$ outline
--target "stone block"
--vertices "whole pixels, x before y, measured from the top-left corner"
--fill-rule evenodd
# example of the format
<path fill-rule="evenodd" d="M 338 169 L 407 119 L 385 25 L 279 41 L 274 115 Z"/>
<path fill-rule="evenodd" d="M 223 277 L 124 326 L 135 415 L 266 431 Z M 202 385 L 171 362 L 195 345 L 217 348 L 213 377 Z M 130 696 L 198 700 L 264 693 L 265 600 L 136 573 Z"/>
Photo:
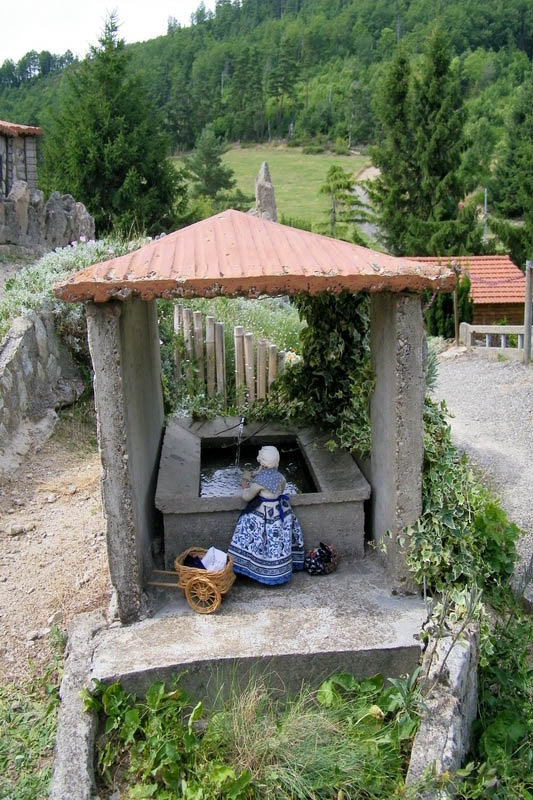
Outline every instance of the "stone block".
<path fill-rule="evenodd" d="M 16 375 L 16 379 L 18 398 L 18 407 L 22 415 L 28 408 L 28 394 L 25 383 L 24 378 L 22 371 L 17 371 Z"/>
<path fill-rule="evenodd" d="M 22 244 L 25 244 L 25 238 L 27 234 L 28 226 L 28 211 L 30 203 L 30 191 L 27 183 L 23 180 L 16 180 L 13 185 L 7 199 L 13 205 L 14 211 L 14 219 L 16 226 L 16 238 L 20 238 Z"/>
<path fill-rule="evenodd" d="M 43 363 L 46 363 L 49 355 L 48 346 L 48 337 L 46 328 L 39 316 L 36 314 L 32 317 L 34 325 L 36 345 L 38 351 L 39 357 Z"/>
<path fill-rule="evenodd" d="M 0 384 L 6 393 L 10 393 L 13 388 L 13 379 L 11 371 L 6 367 L 4 369 L 0 379 Z"/>
<path fill-rule="evenodd" d="M 50 353 L 47 360 L 45 369 L 47 377 L 49 381 L 52 388 L 54 387 L 58 377 L 58 365 L 57 358 L 51 353 Z"/>

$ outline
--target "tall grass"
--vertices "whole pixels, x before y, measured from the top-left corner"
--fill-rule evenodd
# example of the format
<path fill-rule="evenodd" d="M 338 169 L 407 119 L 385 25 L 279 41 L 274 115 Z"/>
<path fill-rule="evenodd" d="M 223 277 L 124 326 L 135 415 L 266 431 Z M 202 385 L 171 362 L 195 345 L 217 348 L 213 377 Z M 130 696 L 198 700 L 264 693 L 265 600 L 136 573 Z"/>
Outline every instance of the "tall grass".
<path fill-rule="evenodd" d="M 404 710 L 397 707 L 394 713 L 388 713 L 393 695 L 393 687 L 384 688 L 381 676 L 359 682 L 349 675 L 339 675 L 325 682 L 316 692 L 305 686 L 295 698 L 282 701 L 260 681 L 253 680 L 243 692 L 236 692 L 224 709 L 211 717 L 204 740 L 207 750 L 222 757 L 238 771 L 245 770 L 250 772 L 258 797 L 300 800 L 335 798 L 380 798 L 398 796 L 404 791 L 404 776 L 412 737 L 416 728 L 416 720 L 410 719 L 405 738 L 401 732 L 405 719 Z M 342 691 L 340 683 L 351 688 Z"/>

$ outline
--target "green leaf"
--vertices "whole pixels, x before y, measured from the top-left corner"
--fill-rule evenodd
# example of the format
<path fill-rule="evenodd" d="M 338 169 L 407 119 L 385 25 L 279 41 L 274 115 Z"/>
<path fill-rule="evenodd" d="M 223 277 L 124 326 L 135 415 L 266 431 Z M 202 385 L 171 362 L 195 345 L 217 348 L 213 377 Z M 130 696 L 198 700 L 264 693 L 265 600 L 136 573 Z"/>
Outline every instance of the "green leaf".
<path fill-rule="evenodd" d="M 481 750 L 489 760 L 500 758 L 502 751 L 511 754 L 516 745 L 527 733 L 527 725 L 514 711 L 502 711 L 490 725 L 486 729 L 481 738 L 480 743 Z"/>
<path fill-rule="evenodd" d="M 158 784 L 137 784 L 129 790 L 128 796 L 129 800 L 147 800 L 154 797 L 158 791 L 159 787 Z"/>
<path fill-rule="evenodd" d="M 200 719 L 203 713 L 203 705 L 201 701 L 199 701 L 194 708 L 190 715 L 188 722 L 188 730 L 189 734 L 193 734 L 193 724 L 196 720 Z"/>
<path fill-rule="evenodd" d="M 146 696 L 146 702 L 149 708 L 155 711 L 157 710 L 162 699 L 165 693 L 165 684 L 160 681 L 153 683 L 148 690 Z"/>
<path fill-rule="evenodd" d="M 247 792 L 243 794 L 243 790 L 247 789 L 251 783 L 251 775 L 248 770 L 244 770 L 236 780 L 225 788 L 226 797 L 230 800 L 239 800 L 239 798 L 248 796 Z"/>
<path fill-rule="evenodd" d="M 360 682 L 359 686 L 361 692 L 367 693 L 371 693 L 382 690 L 384 684 L 384 680 L 383 675 L 378 673 L 372 677 L 364 679 Z"/>

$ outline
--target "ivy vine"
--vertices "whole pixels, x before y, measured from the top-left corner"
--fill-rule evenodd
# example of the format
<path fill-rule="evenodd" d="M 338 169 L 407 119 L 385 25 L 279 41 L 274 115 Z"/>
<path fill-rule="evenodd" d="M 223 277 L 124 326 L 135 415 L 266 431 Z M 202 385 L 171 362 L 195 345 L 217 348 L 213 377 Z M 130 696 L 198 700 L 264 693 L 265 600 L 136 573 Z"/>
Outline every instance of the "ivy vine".
<path fill-rule="evenodd" d="M 374 383 L 370 359 L 369 298 L 367 294 L 343 292 L 339 295 L 326 294 L 312 295 L 306 294 L 298 295 L 293 301 L 306 325 L 300 335 L 302 359 L 295 363 L 279 377 L 267 401 L 255 405 L 252 413 L 257 418 L 272 418 L 287 422 L 296 421 L 300 424 L 313 424 L 332 433 L 331 447 L 337 445 L 363 456 L 370 455 L 371 437 L 369 406 Z"/>

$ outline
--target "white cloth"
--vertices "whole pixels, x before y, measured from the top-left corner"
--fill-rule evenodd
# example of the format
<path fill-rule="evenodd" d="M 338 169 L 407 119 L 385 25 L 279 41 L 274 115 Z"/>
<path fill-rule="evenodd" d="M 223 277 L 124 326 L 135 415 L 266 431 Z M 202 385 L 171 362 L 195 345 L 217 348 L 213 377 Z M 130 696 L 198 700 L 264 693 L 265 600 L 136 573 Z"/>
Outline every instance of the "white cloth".
<path fill-rule="evenodd" d="M 263 446 L 258 453 L 257 460 L 262 467 L 277 469 L 279 465 L 280 455 L 276 447 L 272 446 Z"/>
<path fill-rule="evenodd" d="M 206 570 L 217 571 L 223 570 L 227 563 L 227 554 L 224 552 L 214 547 L 210 547 L 201 560 Z"/>

